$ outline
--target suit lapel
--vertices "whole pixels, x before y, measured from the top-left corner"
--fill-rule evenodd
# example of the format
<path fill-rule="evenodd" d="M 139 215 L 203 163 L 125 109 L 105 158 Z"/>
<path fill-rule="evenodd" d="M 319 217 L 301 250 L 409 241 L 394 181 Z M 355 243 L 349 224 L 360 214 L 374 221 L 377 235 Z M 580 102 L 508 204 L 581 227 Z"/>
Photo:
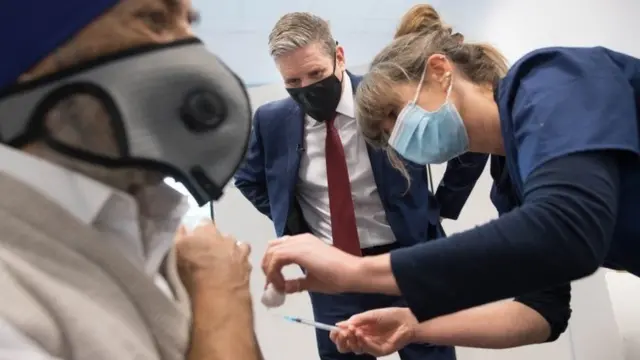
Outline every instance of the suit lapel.
<path fill-rule="evenodd" d="M 285 130 L 286 139 L 283 139 L 287 147 L 287 169 L 289 191 L 288 194 L 293 195 L 299 169 L 301 154 L 304 148 L 304 128 L 305 118 L 304 114 L 297 105 L 291 99 L 291 107 L 287 117 L 284 120 L 282 124 L 286 131 Z"/>
<path fill-rule="evenodd" d="M 286 139 L 283 139 L 287 146 L 287 153 L 288 157 L 287 166 L 288 183 L 290 196 L 294 193 L 300 164 L 301 154 L 305 146 L 304 139 L 304 133 L 305 115 L 297 104 L 291 99 L 289 99 L 289 109 L 288 113 L 281 125 L 285 128 Z M 380 170 L 382 167 L 381 158 L 376 150 L 371 149 L 367 146 L 371 163 L 374 168 L 374 173 L 377 183 L 383 180 L 381 176 L 375 175 L 376 169 Z M 361 78 L 346 71 L 346 73 L 350 78 L 352 86 L 352 90 L 354 94 L 360 82 Z"/>

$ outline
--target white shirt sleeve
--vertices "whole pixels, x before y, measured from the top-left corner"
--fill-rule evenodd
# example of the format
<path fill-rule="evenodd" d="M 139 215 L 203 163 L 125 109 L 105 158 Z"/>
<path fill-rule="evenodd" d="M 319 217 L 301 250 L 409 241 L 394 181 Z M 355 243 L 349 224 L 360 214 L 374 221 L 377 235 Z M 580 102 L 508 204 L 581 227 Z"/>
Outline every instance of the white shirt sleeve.
<path fill-rule="evenodd" d="M 0 317 L 0 360 L 13 360 L 17 359 L 24 360 L 63 360 L 50 355 L 36 343 L 5 320 Z"/>

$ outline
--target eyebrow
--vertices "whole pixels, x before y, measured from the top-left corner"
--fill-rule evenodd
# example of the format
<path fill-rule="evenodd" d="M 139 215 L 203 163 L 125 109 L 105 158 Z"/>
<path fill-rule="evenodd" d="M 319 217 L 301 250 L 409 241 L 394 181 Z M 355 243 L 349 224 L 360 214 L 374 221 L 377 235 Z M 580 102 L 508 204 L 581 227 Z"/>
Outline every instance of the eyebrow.
<path fill-rule="evenodd" d="M 182 5 L 182 1 L 180 0 L 162 0 L 162 1 L 166 7 L 172 11 L 178 11 Z"/>

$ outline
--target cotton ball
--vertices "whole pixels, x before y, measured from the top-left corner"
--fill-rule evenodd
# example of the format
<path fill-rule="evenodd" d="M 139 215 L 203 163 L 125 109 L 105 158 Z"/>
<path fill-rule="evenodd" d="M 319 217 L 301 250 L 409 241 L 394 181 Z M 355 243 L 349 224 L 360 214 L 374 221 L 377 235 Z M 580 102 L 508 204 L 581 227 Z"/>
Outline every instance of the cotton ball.
<path fill-rule="evenodd" d="M 268 284 L 268 285 L 263 294 L 261 300 L 262 304 L 269 308 L 274 308 L 279 307 L 284 304 L 286 296 L 284 293 L 280 293 L 272 284 Z"/>

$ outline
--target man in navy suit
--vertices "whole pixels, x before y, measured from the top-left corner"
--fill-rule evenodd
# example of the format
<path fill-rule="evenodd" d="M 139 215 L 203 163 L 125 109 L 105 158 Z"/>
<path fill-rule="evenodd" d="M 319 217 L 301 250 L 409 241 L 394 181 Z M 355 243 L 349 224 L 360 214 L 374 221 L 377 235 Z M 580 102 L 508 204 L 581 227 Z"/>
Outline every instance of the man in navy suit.
<path fill-rule="evenodd" d="M 438 197 L 444 202 L 441 208 L 437 199 L 429 191 L 426 167 L 408 164 L 410 183 L 393 167 L 383 151 L 369 147 L 358 130 L 354 112 L 354 93 L 361 78 L 346 71 L 344 49 L 333 39 L 327 21 L 308 13 L 290 13 L 280 18 L 269 36 L 270 51 L 291 97 L 261 106 L 255 113 L 252 136 L 245 163 L 236 174 L 235 185 L 257 209 L 272 220 L 278 236 L 310 232 L 336 247 L 356 255 L 367 256 L 385 253 L 395 248 L 408 246 L 443 236 L 439 221 L 441 215 L 456 219 L 488 158 L 484 155 L 468 154 L 449 163 L 445 177 L 438 190 Z M 316 321 L 332 324 L 369 309 L 405 305 L 402 298 L 384 295 L 354 294 L 326 295 L 311 292 L 311 300 Z M 453 348 L 414 343 L 399 351 L 402 360 L 454 360 L 456 355 Z M 370 355 L 340 354 L 325 331 L 317 331 L 317 340 L 321 360 L 370 360 Z"/>

